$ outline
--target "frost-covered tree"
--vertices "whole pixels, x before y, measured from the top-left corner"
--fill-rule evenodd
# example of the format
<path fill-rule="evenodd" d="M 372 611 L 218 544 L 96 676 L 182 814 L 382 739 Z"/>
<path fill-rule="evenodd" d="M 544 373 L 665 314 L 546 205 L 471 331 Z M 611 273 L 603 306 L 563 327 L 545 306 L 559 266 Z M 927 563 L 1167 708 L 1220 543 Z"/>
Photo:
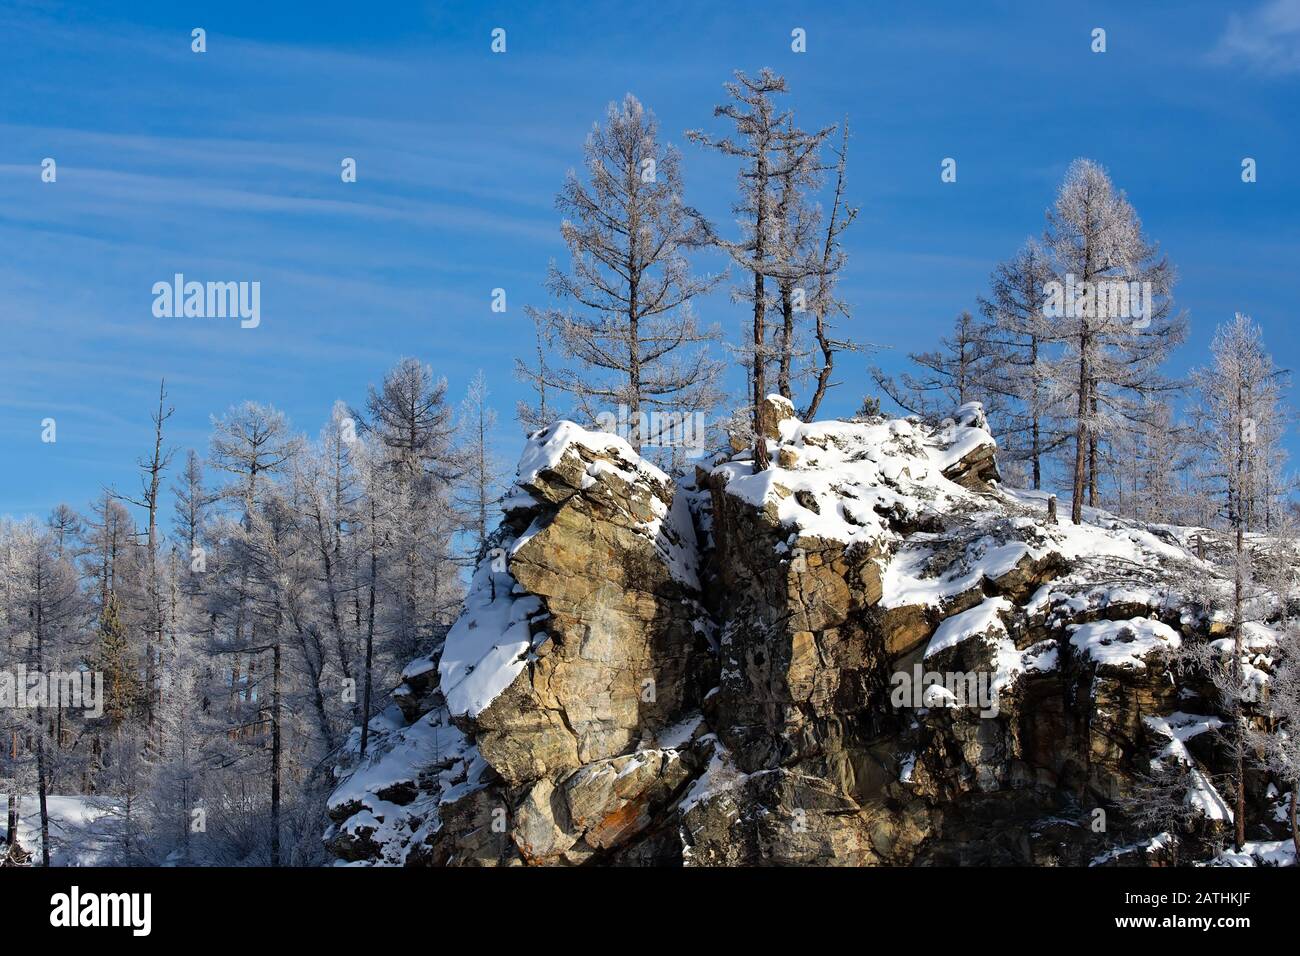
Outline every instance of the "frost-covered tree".
<path fill-rule="evenodd" d="M 174 406 L 168 406 L 165 381 L 160 383 L 157 408 L 150 418 L 154 427 L 152 448 L 149 457 L 138 459 L 137 466 L 140 470 L 140 497 L 114 494 L 120 500 L 145 510 L 146 528 L 142 541 L 136 542 L 144 548 L 143 564 L 145 571 L 145 604 L 138 610 L 144 621 L 143 655 L 145 660 L 144 702 L 150 724 L 157 706 L 156 678 L 162 647 L 165 624 L 164 593 L 161 581 L 160 534 L 158 523 L 164 477 L 174 455 L 174 449 L 165 446 L 165 424 L 175 412 Z"/>
<path fill-rule="evenodd" d="M 247 535 L 267 488 L 299 451 L 302 444 L 283 413 L 272 407 L 247 401 L 212 419 L 213 431 L 210 441 L 210 459 L 215 468 L 231 476 L 220 496 L 233 508 L 237 524 L 226 523 L 221 548 L 230 560 L 219 565 L 220 583 L 211 593 L 213 616 L 226 626 L 217 637 L 216 651 L 230 655 L 228 711 L 234 728 L 243 727 L 242 709 L 251 701 L 256 663 L 255 656 L 245 661 L 246 649 L 257 644 L 255 618 L 251 613 L 252 590 L 249 582 L 253 571 L 243 559 L 248 553 L 240 548 L 241 536 Z"/>
<path fill-rule="evenodd" d="M 80 555 L 80 545 L 85 532 L 85 524 L 80 514 L 67 504 L 60 504 L 53 509 L 47 519 L 46 525 L 54 540 L 56 556 L 61 560 L 67 559 L 71 560 Z"/>
<path fill-rule="evenodd" d="M 0 518 L 0 649 L 6 662 L 25 660 L 27 643 L 25 630 L 27 621 L 26 606 L 25 565 L 36 531 L 31 522 L 17 522 L 8 518 Z M 6 855 L 15 857 L 18 852 L 18 801 L 21 791 L 26 788 L 31 769 L 26 748 L 21 745 L 25 732 L 25 724 L 19 711 L 0 708 L 0 779 L 7 794 L 6 823 L 5 827 Z"/>
<path fill-rule="evenodd" d="M 807 357 L 799 343 L 798 318 L 807 311 L 808 282 L 812 279 L 811 272 L 819 261 L 815 248 L 821 229 L 821 210 L 812 202 L 812 196 L 821 186 L 824 173 L 817 150 L 808 150 L 797 136 L 788 134 L 782 146 L 772 236 L 773 280 L 777 290 L 772 303 L 773 340 L 769 350 L 775 356 L 777 393 L 791 402 L 794 398 L 793 386 L 797 363 Z"/>
<path fill-rule="evenodd" d="M 1196 819 L 1195 809 L 1187 799 L 1188 790 L 1192 783 L 1193 768 L 1181 759 L 1151 760 L 1149 768 L 1135 773 L 1132 789 L 1117 799 L 1116 804 L 1128 824 L 1139 833 L 1153 841 L 1153 845 L 1164 845 L 1170 855 L 1170 862 L 1177 866 L 1180 845 L 1184 834 L 1191 829 Z"/>
<path fill-rule="evenodd" d="M 1097 505 L 1100 444 L 1109 432 L 1126 427 L 1133 419 L 1136 400 L 1169 390 L 1170 385 L 1160 372 L 1161 363 L 1185 335 L 1185 318 L 1173 313 L 1171 293 L 1175 276 L 1172 266 L 1144 236 L 1138 216 L 1122 191 L 1115 188 L 1104 168 L 1090 160 L 1078 159 L 1071 164 L 1052 208 L 1048 212 L 1044 244 L 1053 257 L 1056 275 L 1044 301 L 1044 312 L 1064 347 L 1064 356 L 1051 367 L 1052 398 L 1061 403 L 1074 432 L 1072 520 L 1079 524 L 1086 495 L 1088 505 Z"/>
<path fill-rule="evenodd" d="M 472 554 L 475 563 L 482 558 L 487 538 L 493 524 L 492 520 L 500 494 L 500 486 L 504 471 L 494 452 L 492 444 L 492 433 L 496 426 L 496 412 L 486 403 L 489 394 L 485 376 L 481 369 L 471 382 L 460 410 L 461 447 L 466 469 L 456 501 L 464 516 L 464 523 L 473 539 Z"/>
<path fill-rule="evenodd" d="M 745 349 L 748 358 L 755 471 L 765 470 L 770 463 L 763 422 L 759 421 L 768 389 L 767 367 L 774 354 L 767 333 L 767 315 L 773 308 L 769 280 L 779 285 L 806 276 L 809 265 L 782 240 L 793 234 L 781 216 L 782 191 L 787 181 L 803 176 L 823 141 L 835 130 L 831 126 L 810 134 L 796 127 L 791 111 L 778 109 L 775 97 L 788 91 L 785 79 L 766 67 L 755 78 L 737 70 L 736 79 L 724 86 L 732 101 L 715 107 L 714 115 L 734 123 L 735 136 L 713 137 L 699 130 L 688 131 L 687 136 L 693 142 L 740 160 L 739 198 L 733 208 L 741 225 L 740 239 L 724 240 L 715 228 L 708 227 L 708 240 L 726 252 L 736 265 L 752 277 L 752 287 L 737 291 L 737 297 L 750 302 L 753 314 L 752 331 Z"/>
<path fill-rule="evenodd" d="M 184 553 L 186 563 L 192 562 L 196 556 L 195 549 L 201 547 L 203 543 L 208 512 L 215 499 L 211 492 L 206 488 L 202 460 L 194 449 L 188 449 L 185 464 L 177 481 L 173 483 L 173 509 L 172 532 Z"/>
<path fill-rule="evenodd" d="M 693 276 L 686 253 L 703 244 L 706 236 L 693 211 L 684 202 L 678 150 L 661 142 L 656 118 L 630 93 L 620 104 L 610 104 L 604 125 L 595 124 L 584 146 L 585 181 L 571 169 L 555 204 L 564 217 L 560 230 L 570 255 L 569 272 L 552 264 L 547 287 L 559 304 L 540 313 L 542 322 L 551 330 L 566 362 L 558 368 L 539 367 L 540 382 L 571 397 L 579 413 L 590 421 L 624 406 L 631 429 L 629 440 L 636 450 L 655 436 L 641 434 L 642 416 L 661 409 L 702 413 L 716 405 L 721 366 L 708 356 L 707 344 L 717 334 L 697 327 L 692 301 L 712 289 L 721 278 Z"/>
<path fill-rule="evenodd" d="M 369 421 L 363 422 L 363 434 L 378 441 L 380 472 L 374 474 L 366 492 L 373 497 L 387 495 L 393 498 L 391 506 L 379 508 L 404 516 L 390 528 L 392 546 L 401 557 L 400 569 L 393 574 L 399 599 L 393 628 L 404 646 L 398 651 L 411 658 L 426 650 L 448 624 L 459 602 L 461 590 L 453 543 L 459 523 L 453 493 L 465 470 L 464 456 L 457 445 L 454 413 L 446 400 L 446 379 L 435 379 L 430 366 L 413 358 L 404 358 L 386 375 L 380 389 L 371 388 L 368 400 Z"/>
<path fill-rule="evenodd" d="M 155 415 L 155 451 L 143 457 L 139 524 L 120 498 L 106 491 L 83 520 L 67 505 L 54 510 L 46 524 L 0 520 L 0 658 L 44 671 L 90 668 L 102 673 L 107 696 L 102 719 L 45 704 L 37 712 L 0 708 L 0 791 L 11 795 L 0 838 L 16 833 L 19 795 L 45 805 L 48 793 L 94 794 L 113 860 L 131 864 L 318 864 L 330 755 L 341 745 L 348 727 L 371 716 L 374 702 L 414 654 L 435 647 L 438 631 L 456 612 L 460 583 L 454 553 L 467 522 L 456 489 L 470 487 L 444 387 L 426 365 L 407 359 L 376 386 L 365 419 L 337 402 L 317 441 L 307 444 L 276 409 L 245 402 L 213 420 L 209 469 L 221 482 L 209 485 L 200 456 L 190 453 L 173 481 L 175 505 L 171 523 L 157 520 L 166 453 L 159 434 L 168 406 Z M 44 807 L 44 854 L 58 840 Z M 146 687 L 153 687 L 151 721 L 145 720 Z M 481 436 L 492 427 L 484 404 Z M 365 680 L 364 704 L 355 686 Z"/>
<path fill-rule="evenodd" d="M 224 490 L 224 497 L 240 499 L 246 511 L 251 511 L 257 502 L 262 483 L 276 474 L 290 461 L 300 448 L 300 438 L 292 433 L 287 417 L 276 408 L 252 402 L 245 402 L 212 419 L 213 433 L 210 440 L 210 460 L 217 469 L 232 476 L 232 480 Z"/>
<path fill-rule="evenodd" d="M 1045 291 L 1055 275 L 1048 251 L 1031 237 L 1012 258 L 998 264 L 991 276 L 990 294 L 978 303 L 986 321 L 985 350 L 990 359 L 985 370 L 984 387 L 989 394 L 997 396 L 1007 407 L 1007 414 L 991 418 L 1004 457 L 1028 464 L 1032 489 L 1041 489 L 1045 459 L 1066 439 L 1054 427 L 1054 405 L 1049 384 L 1049 363 L 1059 332 L 1043 313 Z"/>
<path fill-rule="evenodd" d="M 831 382 L 836 354 L 841 351 L 854 351 L 859 347 L 849 340 L 834 338 L 834 317 L 850 318 L 848 304 L 836 296 L 836 288 L 839 276 L 847 260 L 842 250 L 842 236 L 857 218 L 858 209 L 847 204 L 844 194 L 845 189 L 849 130 L 846 122 L 843 129 L 841 146 L 836 150 L 835 185 L 826 225 L 820 236 L 820 253 L 812 271 L 813 290 L 811 294 L 811 307 L 814 323 L 814 336 L 821 359 L 820 365 L 814 369 L 815 381 L 813 392 L 800 416 L 803 421 L 813 421 L 829 388 L 836 384 Z"/>
<path fill-rule="evenodd" d="M 22 567 L 20 598 L 27 620 L 27 660 L 30 668 L 41 675 L 52 671 L 66 649 L 59 644 L 69 629 L 84 621 L 86 606 L 73 566 L 68 560 L 59 558 L 56 543 L 51 535 L 43 529 L 24 540 L 25 560 Z M 27 735 L 35 740 L 36 762 L 36 783 L 40 819 L 42 864 L 50 866 L 50 845 L 48 798 L 54 776 L 55 753 L 62 743 L 57 721 L 62 712 L 55 702 L 38 704 L 28 723 Z"/>
<path fill-rule="evenodd" d="M 1195 520 L 1195 506 L 1189 499 L 1182 476 L 1196 464 L 1197 458 L 1193 429 L 1177 421 L 1171 403 L 1151 398 L 1139 408 L 1130 428 L 1121 433 L 1108 449 L 1106 470 L 1110 477 L 1110 492 L 1107 505 L 1120 514 L 1153 523 L 1182 523 Z"/>
<path fill-rule="evenodd" d="M 365 756 L 369 737 L 369 722 L 372 710 L 376 648 L 386 630 L 384 610 L 390 574 L 385 572 L 395 548 L 401 548 L 394 526 L 401 512 L 401 495 L 392 483 L 385 480 L 385 469 L 381 456 L 363 451 L 356 462 L 364 491 L 363 508 L 359 521 L 362 556 L 358 563 L 359 585 L 364 591 L 364 618 L 359 621 L 359 629 L 363 635 L 362 690 L 360 701 L 360 755 Z"/>
<path fill-rule="evenodd" d="M 315 567 L 316 598 L 325 619 L 321 626 L 330 637 L 340 680 L 353 680 L 357 650 L 359 606 L 356 579 L 359 550 L 356 540 L 365 508 L 363 490 L 357 463 L 362 451 L 356 422 L 342 402 L 336 402 L 316 444 L 303 455 L 295 472 L 295 499 L 303 514 L 303 532 Z M 324 650 L 319 651 L 321 673 L 326 670 Z"/>
<path fill-rule="evenodd" d="M 988 345 L 989 327 L 980 323 L 968 311 L 962 311 L 955 321 L 952 334 L 940 339 L 940 350 L 909 354 L 909 358 L 918 368 L 918 374 L 902 373 L 897 381 L 874 367 L 871 372 L 877 384 L 889 398 L 909 413 L 936 419 L 942 418 L 958 407 L 972 401 L 988 402 L 993 397 L 986 385 L 992 355 Z M 986 408 L 986 412 L 995 407 L 991 402 Z"/>
<path fill-rule="evenodd" d="M 1247 515 L 1258 506 L 1265 489 L 1280 486 L 1280 481 L 1267 477 L 1278 461 L 1275 451 L 1283 423 L 1280 373 L 1265 350 L 1260 329 L 1248 317 L 1239 313 L 1232 321 L 1219 327 L 1211 346 L 1212 364 L 1192 373 L 1197 393 L 1196 419 L 1197 439 L 1205 454 L 1212 484 L 1208 491 L 1220 500 L 1220 514 L 1230 530 L 1232 543 L 1230 555 L 1232 650 L 1208 663 L 1231 715 L 1236 776 L 1235 842 L 1239 851 L 1245 840 L 1245 776 L 1247 709 L 1255 695 L 1244 679 L 1244 628 L 1259 587 L 1254 570 L 1254 557 L 1246 542 Z"/>
<path fill-rule="evenodd" d="M 1300 798 L 1300 622 L 1287 620 L 1281 629 L 1277 651 L 1279 660 L 1269 684 L 1270 725 L 1264 731 L 1254 730 L 1250 735 L 1251 750 L 1260 755 L 1264 769 L 1276 778 L 1289 792 L 1287 807 L 1288 824 L 1297 860 L 1300 860 L 1300 827 L 1298 823 L 1297 802 Z M 1294 568 L 1295 554 L 1292 550 L 1290 566 Z"/>
<path fill-rule="evenodd" d="M 267 487 L 233 541 L 236 564 L 242 569 L 250 636 L 241 646 L 250 663 L 245 679 L 245 713 L 243 727 L 249 731 L 256 748 L 268 754 L 267 778 L 269 786 L 270 866 L 282 865 L 280 823 L 286 749 L 285 744 L 286 709 L 287 685 L 286 647 L 295 625 L 294 610 L 301 606 L 309 582 L 301 556 L 305 550 L 297 514 L 281 486 Z"/>
<path fill-rule="evenodd" d="M 91 505 L 91 515 L 87 522 L 83 559 L 87 572 L 95 577 L 100 607 L 104 605 L 110 592 L 123 593 L 132 586 L 134 554 L 132 547 L 135 531 L 130 512 L 107 490 Z"/>
<path fill-rule="evenodd" d="M 548 381 L 556 374 L 547 367 L 547 352 L 554 347 L 554 336 L 546 321 L 547 312 L 529 308 L 528 313 L 533 325 L 533 348 L 536 359 L 532 362 L 516 357 L 515 362 L 515 378 L 529 386 L 536 396 L 536 403 L 520 400 L 516 404 L 516 417 L 522 426 L 525 434 L 529 435 L 545 427 L 551 423 L 556 413 L 552 400 L 548 401 Z"/>

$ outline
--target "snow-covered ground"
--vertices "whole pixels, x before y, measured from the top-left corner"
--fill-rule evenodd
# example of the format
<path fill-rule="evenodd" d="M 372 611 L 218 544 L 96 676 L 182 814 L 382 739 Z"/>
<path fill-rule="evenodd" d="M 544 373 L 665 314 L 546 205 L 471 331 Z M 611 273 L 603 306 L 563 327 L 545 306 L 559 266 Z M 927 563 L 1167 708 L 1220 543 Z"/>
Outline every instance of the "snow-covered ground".
<path fill-rule="evenodd" d="M 1249 841 L 1244 844 L 1240 853 L 1230 850 L 1226 850 L 1218 855 L 1209 865 L 1233 867 L 1270 866 L 1296 866 L 1297 859 L 1293 841 L 1285 839 L 1276 841 Z"/>
<path fill-rule="evenodd" d="M 111 865 L 114 837 L 119 821 L 115 813 L 116 804 L 109 798 L 82 796 L 51 796 L 47 797 L 49 819 L 52 866 L 96 866 Z M 33 855 L 33 863 L 39 863 L 41 842 L 40 818 L 38 799 L 35 795 L 19 797 L 19 844 Z M 0 827 L 5 823 L 4 811 L 8 804 L 8 796 L 0 793 Z"/>

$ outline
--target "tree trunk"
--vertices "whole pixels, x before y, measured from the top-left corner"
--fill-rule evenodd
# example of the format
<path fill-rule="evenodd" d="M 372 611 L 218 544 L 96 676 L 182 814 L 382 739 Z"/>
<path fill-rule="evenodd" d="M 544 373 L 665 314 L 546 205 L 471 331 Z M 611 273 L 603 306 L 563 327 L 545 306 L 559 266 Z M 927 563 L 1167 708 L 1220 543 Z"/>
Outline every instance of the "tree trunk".
<path fill-rule="evenodd" d="M 1234 823 L 1234 842 L 1236 851 L 1241 852 L 1245 839 L 1245 778 L 1246 720 L 1241 696 L 1243 633 L 1244 575 L 1243 562 L 1244 545 L 1243 508 L 1245 501 L 1245 454 L 1244 431 L 1239 421 L 1237 429 L 1237 460 L 1235 490 L 1235 501 L 1232 507 L 1232 516 L 1235 529 L 1234 612 L 1233 690 L 1235 697 L 1236 737 L 1236 768 L 1237 780 L 1236 809 Z M 1244 412 L 1245 400 L 1239 378 L 1237 389 L 1237 411 L 1240 416 Z"/>
<path fill-rule="evenodd" d="M 769 175 L 765 142 L 758 150 L 753 188 L 756 199 L 755 204 L 754 259 L 752 364 L 753 368 L 753 389 L 754 469 L 755 473 L 767 470 L 771 465 L 766 443 L 763 409 L 766 390 L 765 323 L 766 298 L 763 265 L 767 225 L 766 208 Z"/>
<path fill-rule="evenodd" d="M 50 865 L 49 819 L 47 796 L 47 770 L 46 763 L 44 706 L 38 706 L 36 711 L 37 717 L 37 775 L 42 861 L 47 869 Z M 42 583 L 40 571 L 37 571 L 37 585 L 35 625 L 37 668 L 39 674 L 44 675 L 43 636 L 44 625 Z"/>
<path fill-rule="evenodd" d="M 1300 791 L 1300 779 L 1292 781 L 1290 800 L 1290 823 L 1294 849 L 1297 861 L 1300 861 L 1300 828 L 1297 827 L 1297 791 Z"/>
<path fill-rule="evenodd" d="M 839 212 L 844 186 L 848 136 L 848 128 L 845 124 L 843 145 L 837 165 L 836 187 L 823 247 L 822 264 L 818 295 L 815 301 L 815 328 L 817 341 L 824 360 L 818 374 L 813 396 L 801 417 L 803 421 L 810 422 L 814 420 L 829 384 L 829 380 L 833 370 L 835 349 L 829 337 L 826 325 L 826 312 L 831 306 L 831 297 L 828 291 L 831 283 L 833 254 L 835 250 L 836 237 L 841 228 L 838 224 Z M 850 223 L 854 216 L 850 213 Z"/>
<path fill-rule="evenodd" d="M 1240 695 L 1240 685 L 1242 676 L 1241 659 L 1243 647 L 1243 628 L 1242 613 L 1244 585 L 1241 566 L 1243 541 L 1241 521 L 1238 514 L 1236 536 L 1236 572 L 1234 576 L 1234 653 L 1233 670 L 1234 692 L 1238 695 L 1235 708 L 1236 727 L 1235 754 L 1237 783 L 1236 804 L 1234 823 L 1234 842 L 1236 851 L 1241 852 L 1245 839 L 1245 779 L 1246 719 Z"/>
<path fill-rule="evenodd" d="M 1039 413 L 1040 401 L 1038 379 L 1038 343 L 1037 336 L 1032 336 L 1030 346 L 1030 362 L 1031 374 L 1035 375 L 1033 390 L 1033 404 L 1031 433 L 1032 486 L 1034 490 L 1041 490 L 1041 455 L 1040 418 Z"/>
<path fill-rule="evenodd" d="M 272 714 L 271 821 L 272 828 L 271 839 L 271 866 L 278 868 L 281 864 L 280 825 L 281 801 L 281 765 L 282 761 L 281 710 L 281 651 L 278 622 L 277 621 L 273 649 Z"/>
<path fill-rule="evenodd" d="M 778 375 L 778 392 L 788 400 L 792 400 L 792 365 L 794 326 L 793 287 L 789 282 L 783 282 L 780 286 L 780 292 L 783 318 L 782 335 L 782 344 Z"/>
<path fill-rule="evenodd" d="M 11 854 L 18 841 L 18 812 L 17 795 L 16 790 L 8 794 L 6 838 L 9 850 Z M 16 732 L 13 736 L 14 756 L 16 760 Z"/>
<path fill-rule="evenodd" d="M 823 363 L 818 373 L 813 395 L 808 405 L 801 417 L 803 421 L 813 421 L 826 392 L 834 364 L 834 350 L 826 334 L 824 317 L 819 306 L 816 318 L 816 330 L 818 342 L 822 353 Z"/>
<path fill-rule="evenodd" d="M 1035 414 L 1032 422 L 1031 435 L 1032 486 L 1033 490 L 1041 490 L 1041 458 L 1039 424 L 1038 418 Z"/>
<path fill-rule="evenodd" d="M 1088 507 L 1097 507 L 1098 453 L 1098 442 L 1095 424 L 1097 410 L 1096 387 L 1096 382 L 1089 382 L 1089 390 L 1090 412 L 1095 426 L 1089 429 L 1088 486 Z"/>
<path fill-rule="evenodd" d="M 41 839 L 42 862 L 47 869 L 50 865 L 49 823 L 47 799 L 46 766 L 44 739 L 44 727 L 38 730 L 37 749 L 37 763 L 39 808 Z M 43 708 L 38 708 L 38 722 Z"/>
<path fill-rule="evenodd" d="M 335 578 L 334 562 L 331 553 L 331 545 L 326 539 L 323 519 L 320 513 L 322 509 L 317 506 L 316 513 L 317 536 L 320 543 L 320 551 L 324 571 L 331 626 L 340 660 L 340 667 L 345 678 L 351 678 L 351 668 L 343 634 L 342 617 L 339 609 L 338 588 Z"/>
<path fill-rule="evenodd" d="M 763 418 L 763 411 L 766 388 L 764 346 L 765 331 L 763 309 L 765 295 L 763 274 L 756 271 L 754 285 L 755 304 L 753 326 L 753 390 L 754 468 L 755 472 L 766 471 L 770 466 L 770 459 L 766 444 L 766 424 Z"/>
<path fill-rule="evenodd" d="M 641 404 L 641 360 L 639 346 L 638 284 L 635 257 L 629 254 L 628 264 L 629 272 L 628 339 L 629 361 L 629 418 L 632 430 L 628 439 L 636 453 L 640 455 L 642 451 L 642 442 L 647 437 L 642 435 L 640 424 Z M 629 249 L 635 249 L 635 243 L 629 240 Z"/>
<path fill-rule="evenodd" d="M 1072 521 L 1076 525 L 1081 523 L 1085 476 L 1085 460 L 1087 437 L 1086 417 L 1088 406 L 1088 385 L 1089 381 L 1087 361 L 1087 336 L 1083 335 L 1079 346 L 1081 350 L 1076 429 L 1076 451 L 1073 478 L 1072 509 L 1071 515 Z"/>
<path fill-rule="evenodd" d="M 372 520 L 368 608 L 364 671 L 364 681 L 361 732 L 359 751 L 361 757 L 365 756 L 368 743 L 372 688 L 372 672 L 375 620 L 377 563 L 375 547 L 373 523 L 375 519 L 375 513 L 372 505 Z"/>

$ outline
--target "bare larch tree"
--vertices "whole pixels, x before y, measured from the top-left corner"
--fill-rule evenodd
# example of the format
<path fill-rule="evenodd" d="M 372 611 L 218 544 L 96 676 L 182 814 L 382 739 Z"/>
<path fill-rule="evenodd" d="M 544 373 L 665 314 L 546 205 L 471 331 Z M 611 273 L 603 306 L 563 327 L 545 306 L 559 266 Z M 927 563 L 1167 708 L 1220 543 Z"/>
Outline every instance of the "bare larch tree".
<path fill-rule="evenodd" d="M 559 369 L 538 368 L 542 383 L 571 395 L 578 411 L 589 420 L 623 405 L 631 426 L 630 443 L 638 450 L 654 437 L 640 434 L 642 415 L 664 407 L 688 412 L 703 412 L 717 403 L 721 365 L 709 358 L 706 345 L 717 333 L 697 327 L 691 301 L 713 288 L 722 277 L 695 277 L 685 253 L 705 243 L 705 233 L 693 211 L 684 204 L 678 150 L 660 143 L 657 120 L 631 93 L 620 104 L 610 104 L 604 125 L 595 124 L 584 146 L 586 183 L 571 169 L 555 204 L 565 217 L 560 229 L 571 259 L 568 273 L 552 263 L 547 286 L 560 305 L 540 313 L 569 362 Z"/>

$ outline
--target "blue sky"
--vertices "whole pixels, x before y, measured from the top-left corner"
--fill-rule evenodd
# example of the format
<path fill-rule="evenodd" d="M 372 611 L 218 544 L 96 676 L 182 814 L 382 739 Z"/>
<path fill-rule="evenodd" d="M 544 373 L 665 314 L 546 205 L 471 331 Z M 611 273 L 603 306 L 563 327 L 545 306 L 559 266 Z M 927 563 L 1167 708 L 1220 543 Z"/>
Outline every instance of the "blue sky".
<path fill-rule="evenodd" d="M 907 351 L 929 348 L 986 286 L 991 268 L 1043 225 L 1043 213 L 1071 158 L 1085 155 L 1105 164 L 1180 272 L 1175 299 L 1190 313 L 1192 334 L 1172 370 L 1202 363 L 1214 325 L 1240 310 L 1253 314 L 1283 367 L 1300 367 L 1295 321 L 1300 292 L 1299 0 L 1258 3 L 925 3 L 865 11 L 852 4 L 392 4 L 150 3 L 73 5 L 0 2 L 0 515 L 46 512 L 61 500 L 81 507 L 106 483 L 135 491 L 135 461 L 150 445 L 149 413 L 163 375 L 176 408 L 170 440 L 205 450 L 210 416 L 245 398 L 275 404 L 314 436 L 337 397 L 356 403 L 399 355 L 418 355 L 448 378 L 455 398 L 482 367 L 502 418 L 502 457 L 518 453 L 512 362 L 532 334 L 522 306 L 544 304 L 547 261 L 565 258 L 552 198 L 606 104 L 631 90 L 658 114 L 665 136 L 682 147 L 688 201 L 726 224 L 735 181 L 732 164 L 684 143 L 685 128 L 718 129 L 710 115 L 732 70 L 771 67 L 787 75 L 799 120 L 809 128 L 848 118 L 853 130 L 848 191 L 863 213 L 845 242 L 850 259 L 841 290 L 854 308 L 853 337 L 890 347 L 873 360 L 898 369 Z M 151 285 L 178 272 L 199 279 L 260 281 L 262 325 L 242 330 L 235 321 L 153 317 Z M 829 413 L 848 413 L 870 388 L 863 358 L 847 359 Z M 719 294 L 697 308 L 734 337 L 744 310 Z M 958 183 L 940 183 L 942 158 L 958 159 Z M 357 158 L 359 182 L 340 182 L 342 157 Z M 41 419 L 57 418 L 58 442 L 41 443 Z M 1240 161 L 1257 159 L 1259 182 L 1241 183 Z M 489 51 L 492 28 L 507 30 L 507 54 Z M 808 52 L 790 52 L 790 30 L 807 30 Z M 58 182 L 41 183 L 42 158 L 57 159 Z M 508 312 L 490 311 L 491 289 L 507 289 Z M 192 28 L 207 30 L 207 53 L 190 52 Z M 1107 30 L 1107 53 L 1090 52 L 1092 28 Z M 699 269 L 716 272 L 723 263 L 705 255 Z"/>

